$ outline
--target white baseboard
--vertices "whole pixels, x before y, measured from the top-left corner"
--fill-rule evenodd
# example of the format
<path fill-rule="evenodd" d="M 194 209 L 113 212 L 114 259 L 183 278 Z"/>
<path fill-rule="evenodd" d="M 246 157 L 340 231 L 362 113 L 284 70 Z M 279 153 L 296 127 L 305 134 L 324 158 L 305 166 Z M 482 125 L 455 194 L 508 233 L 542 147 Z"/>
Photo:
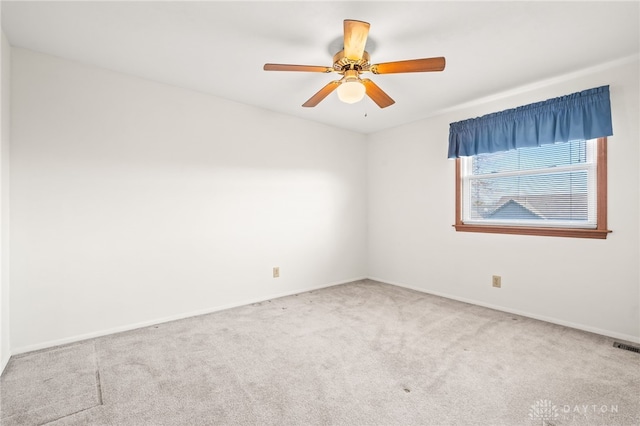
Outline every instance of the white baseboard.
<path fill-rule="evenodd" d="M 366 277 L 358 277 L 351 279 L 314 286 L 302 288 L 295 290 L 278 293 L 259 298 L 246 299 L 241 301 L 229 304 L 217 306 L 201 310 L 187 312 L 165 317 L 127 325 L 69 337 L 16 348 L 12 349 L 12 356 L 78 342 L 109 335 L 164 323 L 212 313 L 237 307 L 293 295 L 321 289 L 366 279 Z"/>
<path fill-rule="evenodd" d="M 78 342 L 164 323 L 197 316 L 204 315 L 237 307 L 321 289 L 361 280 L 368 279 L 437 296 L 522 316 L 568 327 L 634 343 L 640 343 L 640 337 L 624 334 L 550 317 L 461 297 L 445 293 L 429 291 L 418 287 L 377 277 L 357 277 L 351 279 L 298 289 L 270 295 L 266 297 L 247 299 L 234 303 L 217 306 L 201 310 L 188 312 L 127 325 L 40 343 L 12 349 L 12 356 Z M 9 360 L 7 359 L 0 367 L 0 375 L 3 371 Z"/>
<path fill-rule="evenodd" d="M 383 283 L 389 284 L 417 291 L 422 293 L 429 294 L 471 304 L 526 317 L 576 329 L 630 342 L 636 343 L 640 343 L 640 336 L 635 336 L 598 328 L 586 325 L 563 320 L 557 318 L 540 315 L 533 313 L 487 303 L 471 299 L 460 297 L 445 293 L 429 291 L 421 288 L 403 283 L 396 282 L 375 277 L 369 277 L 369 279 Z"/>

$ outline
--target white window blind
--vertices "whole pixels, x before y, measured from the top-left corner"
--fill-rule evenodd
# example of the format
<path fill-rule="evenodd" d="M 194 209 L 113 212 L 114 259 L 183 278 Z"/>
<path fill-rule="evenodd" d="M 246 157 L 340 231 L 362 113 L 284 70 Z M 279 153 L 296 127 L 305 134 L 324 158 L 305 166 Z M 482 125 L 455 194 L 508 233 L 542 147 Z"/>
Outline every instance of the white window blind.
<path fill-rule="evenodd" d="M 527 148 L 522 148 L 510 151 L 462 157 L 462 223 L 495 225 L 596 228 L 597 176 L 596 140 L 580 140 Z"/>

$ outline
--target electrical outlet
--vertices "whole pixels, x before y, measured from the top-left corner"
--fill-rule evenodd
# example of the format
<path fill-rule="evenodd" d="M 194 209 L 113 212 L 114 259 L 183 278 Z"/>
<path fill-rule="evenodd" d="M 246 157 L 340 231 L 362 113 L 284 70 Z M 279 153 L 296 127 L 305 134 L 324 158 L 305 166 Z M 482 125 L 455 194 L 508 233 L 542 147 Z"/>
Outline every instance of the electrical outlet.
<path fill-rule="evenodd" d="M 279 267 L 273 267 L 273 276 L 274 278 L 278 278 L 280 276 Z"/>
<path fill-rule="evenodd" d="M 497 288 L 501 288 L 501 276 L 493 275 L 492 280 L 492 286 Z"/>

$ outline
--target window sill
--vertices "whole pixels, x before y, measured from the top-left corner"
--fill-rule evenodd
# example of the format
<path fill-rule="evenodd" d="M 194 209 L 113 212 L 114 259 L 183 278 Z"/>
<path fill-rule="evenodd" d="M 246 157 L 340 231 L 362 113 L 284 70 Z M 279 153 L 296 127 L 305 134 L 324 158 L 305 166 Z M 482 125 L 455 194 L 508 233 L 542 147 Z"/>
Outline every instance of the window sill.
<path fill-rule="evenodd" d="M 491 233 L 505 234 L 526 235 L 564 237 L 577 238 L 606 239 L 608 234 L 612 232 L 611 230 L 601 229 L 556 228 L 523 227 L 509 226 L 466 225 L 462 224 L 453 225 L 458 232 L 468 232 Z"/>

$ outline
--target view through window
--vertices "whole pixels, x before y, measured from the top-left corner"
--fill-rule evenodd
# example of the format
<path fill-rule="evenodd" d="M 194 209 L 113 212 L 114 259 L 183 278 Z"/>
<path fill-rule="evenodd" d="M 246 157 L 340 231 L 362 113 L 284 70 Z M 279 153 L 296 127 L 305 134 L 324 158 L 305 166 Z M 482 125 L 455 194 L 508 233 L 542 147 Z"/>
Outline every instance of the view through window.
<path fill-rule="evenodd" d="M 457 178 L 459 196 L 456 223 L 457 228 L 477 225 L 479 229 L 457 229 L 481 232 L 497 232 L 506 227 L 512 229 L 507 233 L 519 233 L 516 228 L 558 228 L 596 230 L 606 228 L 598 217 L 604 209 L 604 218 L 599 218 L 606 221 L 606 188 L 602 184 L 606 184 L 606 155 L 606 138 L 596 140 L 580 140 L 466 157 L 459 158 Z M 598 209 L 598 203 L 605 203 L 603 207 Z M 486 227 L 498 227 L 490 231 Z M 534 234 L 545 234 L 534 230 Z"/>

